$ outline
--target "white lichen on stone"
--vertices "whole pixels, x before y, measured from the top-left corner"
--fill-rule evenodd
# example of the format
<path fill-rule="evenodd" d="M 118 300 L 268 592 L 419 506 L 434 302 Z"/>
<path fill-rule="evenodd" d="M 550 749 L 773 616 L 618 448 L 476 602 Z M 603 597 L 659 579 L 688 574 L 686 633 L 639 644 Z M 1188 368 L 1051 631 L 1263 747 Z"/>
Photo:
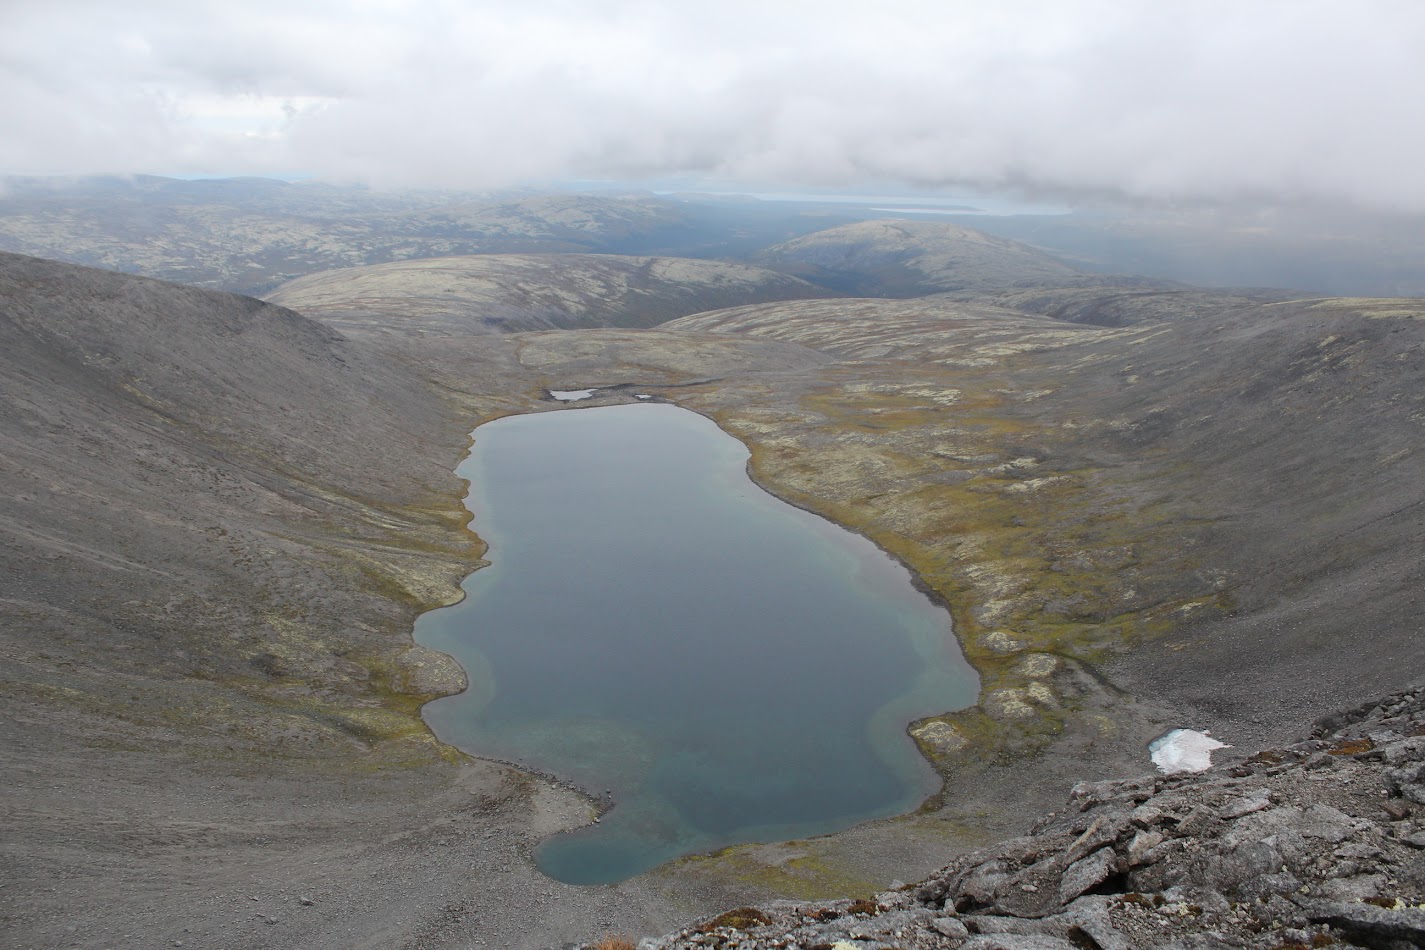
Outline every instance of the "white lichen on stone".
<path fill-rule="evenodd" d="M 925 722 L 911 730 L 912 737 L 943 754 L 956 751 L 966 746 L 969 742 L 956 727 L 942 720 L 934 719 Z"/>
<path fill-rule="evenodd" d="M 1001 630 L 993 630 L 981 636 L 981 645 L 993 652 L 1004 655 L 1016 652 L 1022 649 L 1025 645 L 1023 641 L 1016 638 L 1007 631 Z"/>
<path fill-rule="evenodd" d="M 994 719 L 1026 719 L 1036 715 L 1026 690 L 1010 687 L 990 691 L 983 704 L 987 713 Z"/>
<path fill-rule="evenodd" d="M 1059 658 L 1051 654 L 1043 653 L 1031 653 L 1024 656 L 1014 668 L 1016 674 L 1024 677 L 1037 678 L 1046 676 L 1053 672 L 1060 664 Z"/>
<path fill-rule="evenodd" d="M 1059 704 L 1056 694 L 1047 685 L 1041 682 L 1031 682 L 1024 689 L 1025 694 L 1031 702 L 1044 707 L 1057 708 Z"/>
<path fill-rule="evenodd" d="M 1018 457 L 988 469 L 988 473 L 999 474 L 1012 474 L 1036 467 L 1041 464 L 1038 459 L 1031 457 Z"/>
<path fill-rule="evenodd" d="M 1018 494 L 1029 493 L 1070 481 L 1069 476 L 1050 476 L 1016 482 L 1005 487 L 1005 492 Z"/>

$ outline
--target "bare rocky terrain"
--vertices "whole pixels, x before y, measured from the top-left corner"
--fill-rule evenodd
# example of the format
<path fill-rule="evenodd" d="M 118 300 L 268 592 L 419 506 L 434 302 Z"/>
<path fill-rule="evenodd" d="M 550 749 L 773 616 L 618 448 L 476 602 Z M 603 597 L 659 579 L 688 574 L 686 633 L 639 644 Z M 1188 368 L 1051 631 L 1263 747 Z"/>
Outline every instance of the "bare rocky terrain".
<path fill-rule="evenodd" d="M 1175 819 L 1134 828 L 1176 839 L 1196 803 L 1220 812 L 1239 791 L 1176 782 L 1117 785 L 1089 810 L 1050 819 L 1043 848 L 954 858 L 1024 831 L 1076 782 L 1132 778 L 1145 770 L 1147 741 L 1171 727 L 1209 728 L 1241 753 L 1294 741 L 1314 718 L 1418 679 L 1425 377 L 1425 310 L 1418 300 L 1314 299 L 1278 292 L 1220 292 L 1089 282 L 1004 284 L 995 265 L 954 293 L 914 299 L 800 299 L 695 314 L 654 327 L 494 334 L 467 323 L 440 321 L 439 333 L 344 333 L 277 305 L 7 254 L 0 258 L 0 382 L 10 411 L 0 418 L 0 595 L 6 602 L 0 751 L 6 770 L 2 925 L 16 946 L 551 947 L 610 933 L 659 934 L 740 903 L 873 896 L 891 882 L 998 861 L 1007 877 L 1073 845 L 1081 816 L 1103 817 L 1143 792 Z M 570 789 L 441 746 L 418 719 L 423 701 L 461 686 L 461 671 L 409 641 L 415 615 L 458 596 L 456 582 L 485 552 L 466 522 L 453 469 L 475 424 L 503 414 L 557 408 L 545 390 L 627 386 L 704 413 L 752 447 L 752 475 L 772 492 L 865 534 L 906 563 L 950 607 L 962 647 L 983 678 L 978 704 L 910 725 L 947 784 L 919 813 L 818 839 L 746 846 L 684 860 L 612 888 L 568 888 L 537 875 L 528 855 L 541 836 L 591 819 L 591 805 Z M 1267 789 L 1299 819 L 1319 805 L 1382 829 L 1384 818 L 1314 795 L 1325 775 L 1377 782 L 1377 763 L 1353 751 L 1271 783 L 1249 762 L 1241 796 Z M 1212 920 L 1247 942 L 1275 922 L 1313 937 L 1351 932 L 1324 918 L 1230 916 L 1245 899 L 1220 889 Z M 1320 860 L 1403 867 L 1408 843 L 1343 858 L 1312 844 L 1286 861 L 1304 885 Z M 955 870 L 938 896 L 911 890 L 875 903 L 925 921 L 944 919 Z M 1096 904 L 1140 946 L 1155 909 L 1102 894 Z M 1360 716 L 1399 733 L 1374 743 L 1404 750 L 1415 697 Z M 1126 827 L 1055 872 L 1094 856 L 1117 876 L 1134 839 Z M 1011 907 L 954 900 L 959 916 L 1022 918 Z M 1063 919 L 1019 940 L 1082 939 Z M 1001 939 L 964 921 L 941 939 Z M 1382 885 L 1372 897 L 1420 900 L 1413 890 Z M 420 301 L 390 319 L 419 330 Z M 630 388 L 607 388 L 593 403 L 632 400 Z M 1353 823 L 1349 844 L 1380 837 Z"/>

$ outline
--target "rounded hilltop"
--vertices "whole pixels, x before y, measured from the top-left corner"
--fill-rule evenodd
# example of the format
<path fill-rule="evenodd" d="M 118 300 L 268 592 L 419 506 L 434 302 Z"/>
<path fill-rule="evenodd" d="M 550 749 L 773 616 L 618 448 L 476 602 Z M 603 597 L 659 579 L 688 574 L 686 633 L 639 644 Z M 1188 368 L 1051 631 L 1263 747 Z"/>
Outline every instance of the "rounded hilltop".
<path fill-rule="evenodd" d="M 697 259 L 591 254 L 499 254 L 421 259 L 319 272 L 285 283 L 266 298 L 350 332 L 393 330 L 426 333 L 513 332 L 529 330 L 651 326 L 688 314 L 744 304 L 824 296 L 826 292 L 795 277 L 749 265 Z"/>
<path fill-rule="evenodd" d="M 877 220 L 848 224 L 813 233 L 768 248 L 754 257 L 758 263 L 852 295 L 905 297 L 952 291 L 997 289 L 1080 277 L 1081 270 L 1026 244 L 946 222 Z"/>

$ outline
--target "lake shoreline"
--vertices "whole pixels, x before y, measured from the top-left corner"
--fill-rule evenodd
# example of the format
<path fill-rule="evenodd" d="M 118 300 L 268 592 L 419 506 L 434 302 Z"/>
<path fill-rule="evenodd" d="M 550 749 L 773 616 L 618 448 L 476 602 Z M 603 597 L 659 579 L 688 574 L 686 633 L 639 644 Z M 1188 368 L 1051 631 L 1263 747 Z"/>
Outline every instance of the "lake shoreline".
<path fill-rule="evenodd" d="M 734 436 L 722 429 L 716 421 L 708 417 L 662 401 L 642 400 L 636 403 L 622 402 L 616 405 L 574 406 L 568 407 L 592 410 L 601 410 L 612 415 L 603 415 L 600 419 L 627 418 L 640 421 L 623 424 L 634 426 L 628 433 L 639 432 L 637 438 L 648 440 L 650 445 L 659 440 L 674 439 L 673 432 L 685 433 L 675 437 L 679 439 L 693 438 L 693 433 L 707 432 L 707 436 L 698 434 L 694 442 L 683 446 L 682 452 L 698 451 L 692 447 L 697 441 L 714 434 L 724 442 L 719 442 L 719 453 L 733 452 L 739 460 L 736 465 L 736 475 L 720 476 L 707 476 L 720 485 L 722 477 L 732 477 L 736 480 L 730 483 L 727 490 L 733 492 L 727 499 L 746 496 L 749 501 L 756 501 L 756 512 L 767 508 L 769 512 L 786 511 L 786 515 L 777 515 L 793 519 L 789 524 L 795 523 L 803 525 L 798 531 L 814 530 L 815 534 L 807 536 L 808 540 L 817 536 L 816 551 L 833 538 L 846 538 L 844 542 L 838 543 L 865 545 L 865 552 L 856 557 L 872 559 L 868 561 L 855 560 L 846 563 L 860 563 L 857 572 L 875 569 L 850 589 L 843 582 L 833 586 L 815 600 L 817 611 L 826 615 L 806 628 L 807 632 L 816 631 L 816 636 L 804 643 L 800 634 L 792 638 L 799 654 L 803 649 L 821 649 L 811 646 L 820 639 L 825 639 L 835 627 L 827 625 L 850 622 L 859 610 L 869 609 L 875 601 L 866 601 L 865 606 L 854 608 L 846 607 L 836 608 L 826 598 L 834 590 L 837 597 L 844 596 L 843 590 L 859 590 L 857 597 L 869 596 L 873 588 L 861 588 L 862 584 L 871 582 L 872 577 L 882 577 L 874 582 L 876 589 L 888 582 L 904 585 L 905 596 L 914 598 L 914 602 L 923 606 L 914 607 L 916 615 L 922 617 L 916 624 L 928 623 L 944 631 L 935 633 L 932 638 L 937 645 L 934 653 L 925 655 L 916 664 L 916 690 L 923 690 L 932 688 L 943 689 L 949 686 L 931 686 L 949 673 L 937 673 L 934 657 L 955 643 L 950 615 L 926 596 L 922 585 L 916 584 L 913 573 L 905 569 L 902 563 L 869 540 L 853 532 L 846 532 L 842 527 L 814 512 L 807 511 L 802 505 L 788 505 L 784 500 L 769 492 L 754 479 L 748 461 L 750 449 Z M 943 777 L 934 770 L 933 765 L 924 755 L 922 750 L 909 735 L 910 726 L 925 716 L 944 713 L 946 706 L 953 707 L 958 703 L 947 699 L 924 705 L 924 700 L 912 700 L 913 694 L 907 693 L 905 699 L 918 703 L 916 711 L 895 717 L 894 731 L 897 737 L 897 744 L 904 744 L 905 752 L 896 754 L 908 756 L 916 763 L 916 774 L 925 776 L 919 780 L 927 783 L 925 790 L 914 795 L 912 800 L 893 807 L 877 806 L 872 813 L 861 817 L 836 819 L 833 825 L 822 830 L 815 830 L 806 822 L 817 820 L 804 817 L 798 819 L 798 824 L 781 832 L 758 831 L 750 838 L 738 836 L 729 840 L 725 833 L 719 833 L 716 837 L 682 849 L 682 853 L 706 853 L 719 850 L 740 840 L 765 842 L 805 836 L 809 833 L 816 836 L 837 833 L 867 822 L 880 821 L 915 813 L 922 808 L 925 802 L 938 794 L 938 790 L 943 784 Z M 533 774 L 549 777 L 563 786 L 575 790 L 584 796 L 596 813 L 594 824 L 598 824 L 601 819 L 610 816 L 616 820 L 627 820 L 630 806 L 637 812 L 639 798 L 628 799 L 627 793 L 615 793 L 608 786 L 612 784 L 606 780 L 591 780 L 579 777 L 580 771 L 590 766 L 577 766 L 573 771 L 549 764 L 547 756 L 541 761 L 541 753 L 523 753 L 515 755 L 496 751 L 484 742 L 474 741 L 449 732 L 450 721 L 447 716 L 443 728 L 440 713 L 442 699 L 423 707 L 423 718 L 443 741 L 450 742 L 472 755 L 494 761 L 509 763 L 525 769 Z M 500 441 L 488 432 L 482 439 L 478 429 L 471 432 L 471 448 L 457 472 L 472 485 L 466 495 L 466 504 L 474 514 L 475 521 L 472 526 L 479 528 L 484 539 L 491 544 L 495 562 L 500 562 L 502 549 L 508 565 L 516 561 L 529 560 L 529 567 L 523 569 L 526 576 L 521 582 L 535 585 L 529 595 L 512 595 L 520 614 L 510 616 L 500 623 L 507 624 L 517 622 L 517 617 L 528 611 L 536 609 L 533 602 L 541 596 L 563 596 L 548 592 L 548 563 L 537 558 L 531 560 L 529 556 L 516 553 L 510 546 L 529 543 L 524 532 L 518 532 L 518 537 L 502 530 L 492 519 L 487 507 L 491 503 L 486 493 L 492 489 L 487 477 L 483 480 L 475 471 L 483 464 L 490 464 L 480 460 L 486 457 L 479 455 L 481 447 Z M 516 692 L 522 695 L 530 689 L 536 688 L 538 683 L 550 675 L 551 670 L 542 667 L 539 671 L 539 680 L 529 681 L 528 687 L 510 687 L 502 681 L 488 679 L 492 675 L 484 666 L 484 660 L 476 664 L 476 668 L 470 667 L 470 656 L 453 647 L 447 634 L 432 635 L 429 631 L 433 629 L 444 629 L 443 626 L 432 628 L 431 623 L 445 624 L 451 622 L 450 607 L 423 615 L 414 637 L 423 646 L 453 655 L 466 671 L 472 685 L 457 697 L 457 701 L 477 704 L 477 708 L 491 701 L 498 702 L 504 690 L 514 688 Z M 741 550 L 742 554 L 725 564 L 723 569 L 736 562 L 739 571 L 747 571 L 759 578 L 759 586 L 764 587 L 771 583 L 769 590 L 777 590 L 777 584 L 769 582 L 771 563 L 760 569 L 745 563 L 749 555 L 762 556 L 761 550 L 768 541 L 745 545 L 730 541 L 708 542 L 707 533 L 712 524 L 704 525 L 698 528 L 687 527 L 671 530 L 663 523 L 668 517 L 676 518 L 673 512 L 685 513 L 689 510 L 686 503 L 679 502 L 678 507 L 667 509 L 667 514 L 655 519 L 657 532 L 668 534 L 668 539 L 675 537 L 698 538 L 697 546 L 707 545 L 711 550 L 711 555 L 725 559 L 732 551 Z M 612 540 L 607 538 L 602 543 L 589 548 L 587 554 L 576 554 L 567 549 L 568 544 L 556 542 L 547 549 L 559 551 L 563 563 L 580 564 L 585 566 L 574 569 L 580 574 L 584 573 L 585 567 L 603 559 L 626 560 L 635 556 L 632 552 L 640 549 L 624 549 L 624 555 L 613 553 L 605 546 Z M 551 418 L 564 413 L 538 412 L 502 419 L 485 425 L 503 426 L 496 429 L 496 433 L 511 433 L 520 425 L 549 427 Z M 822 738 L 816 742 L 831 742 L 831 747 L 837 750 L 834 757 L 826 760 L 825 768 L 836 768 L 831 763 L 847 756 L 865 754 L 852 751 L 862 747 L 859 743 L 866 741 L 856 738 L 856 731 L 845 733 L 843 738 L 828 739 Z M 612 490 L 621 482 L 633 477 L 632 472 L 636 471 L 639 478 L 652 477 L 651 461 L 647 460 L 629 468 L 621 461 L 613 481 L 604 485 L 600 490 L 606 492 Z M 497 589 L 488 586 L 496 582 L 504 584 L 516 583 L 516 579 L 489 574 L 489 568 L 484 568 L 469 577 L 462 585 L 469 592 L 471 583 L 482 583 L 486 585 L 484 597 L 498 596 L 489 592 Z M 547 506 L 560 504 L 556 496 L 544 500 L 539 507 L 541 521 L 547 518 L 556 522 L 579 516 L 580 512 L 577 508 L 560 509 L 564 514 L 553 515 Z M 660 651 L 676 645 L 681 650 L 702 642 L 714 642 L 705 635 L 694 635 L 687 631 L 680 631 L 678 641 L 661 640 Z M 740 729 L 732 727 L 719 728 L 704 736 L 703 742 L 715 735 L 723 737 L 715 743 L 737 743 L 738 755 L 746 754 L 740 747 L 747 741 L 739 737 Z M 688 681 L 691 669 L 701 671 L 713 659 L 709 657 L 702 660 L 688 660 L 682 666 L 682 672 L 671 671 L 667 675 L 657 674 L 655 680 L 681 678 Z M 550 637 L 552 631 L 563 630 L 566 636 L 574 634 L 569 624 L 549 623 L 538 623 L 521 636 Z M 762 710 L 759 705 L 759 724 L 754 731 L 758 734 L 767 732 L 769 724 L 776 723 L 779 729 L 790 728 L 780 723 L 785 717 L 770 710 Z M 678 428 L 664 432 L 656 438 L 641 431 L 651 425 L 650 419 L 664 419 L 676 422 Z M 859 776 L 856 788 L 878 779 L 865 766 L 848 766 L 842 768 L 842 774 L 855 774 Z M 571 429 L 567 422 L 552 424 L 564 433 L 559 444 L 572 438 L 570 434 L 590 425 L 588 413 L 579 417 L 585 421 L 578 423 Z M 628 517 L 599 511 L 596 519 L 613 518 L 621 524 L 620 531 L 631 530 L 629 526 L 638 522 L 640 516 Z M 768 653 L 769 644 L 775 641 L 759 642 L 755 654 L 757 667 L 765 666 L 777 653 Z M 956 657 L 954 669 L 961 671 L 953 674 L 957 676 L 968 675 L 973 682 L 977 682 L 977 677 L 956 651 L 953 655 Z M 710 774 L 725 775 L 758 775 L 757 771 L 749 772 L 733 767 L 718 767 Z M 881 637 L 892 628 L 885 627 L 885 621 L 871 621 L 869 617 L 864 621 L 860 621 L 868 631 L 874 629 L 882 632 L 876 636 Z M 669 479 L 668 484 L 677 486 L 680 491 L 690 484 L 698 484 L 691 474 Z M 772 695 L 786 692 L 789 684 L 796 682 L 797 677 L 785 677 L 777 681 L 781 684 L 778 689 L 764 691 L 758 695 Z M 798 772 L 798 780 L 807 784 L 808 789 L 835 786 L 835 782 L 816 783 L 813 779 Z M 863 659 L 859 663 L 856 673 L 865 682 L 875 682 Z M 578 470 L 580 463 L 562 462 L 552 464 L 552 470 Z M 731 598 L 722 598 L 714 611 L 731 609 L 726 603 L 743 599 L 735 595 Z M 780 522 L 763 522 L 764 515 L 758 515 L 753 521 L 747 522 L 748 526 L 755 523 L 759 525 L 759 530 L 766 530 L 768 525 Z M 777 612 L 790 609 L 779 591 L 776 600 Z M 723 629 L 740 629 L 746 624 L 734 621 L 729 627 L 726 620 L 718 620 Z M 818 559 L 827 557 L 846 558 L 846 554 L 832 554 L 829 548 L 823 553 L 815 554 Z M 537 476 L 532 473 L 520 476 L 514 481 L 521 483 L 537 480 Z M 794 741 L 789 737 L 786 743 L 788 749 L 797 744 L 804 744 L 808 734 L 803 734 L 800 739 Z M 580 624 L 587 625 L 590 621 L 591 614 L 583 612 L 577 614 Z M 627 416 L 629 405 L 638 405 L 650 408 L 638 411 L 632 416 Z M 659 590 L 644 588 L 641 596 L 645 597 L 655 593 L 661 598 L 664 594 Z M 840 709 L 845 706 L 844 700 L 837 700 L 837 717 L 847 714 Z M 640 500 L 645 505 L 648 501 L 648 489 L 641 489 Z M 884 650 L 890 643 L 881 641 L 877 652 L 889 657 Z M 617 650 L 607 653 L 600 649 L 599 655 L 607 658 L 617 656 Z M 604 636 L 622 636 L 623 631 L 606 630 Z M 724 523 L 719 525 L 719 530 L 725 529 L 727 513 L 723 513 L 718 519 Z M 692 549 L 686 549 L 686 542 L 681 542 L 676 546 L 687 555 Z M 700 808 L 706 808 L 706 794 L 700 792 Z M 703 614 L 699 611 L 695 611 L 683 620 L 686 622 Z M 707 596 L 705 581 L 699 580 L 698 588 L 704 590 L 703 596 Z M 799 809 L 805 809 L 807 802 L 799 795 Z M 837 795 L 846 795 L 844 778 Z M 685 688 L 699 689 L 691 684 L 698 678 L 694 675 Z M 577 683 L 569 682 L 564 685 L 564 690 L 577 687 Z M 974 701 L 973 690 L 961 703 Z M 611 833 L 606 823 L 598 832 L 606 834 Z M 793 628 L 805 626 L 804 622 L 793 622 Z M 738 668 L 743 671 L 740 675 L 745 675 L 748 668 L 744 665 Z M 558 494 L 566 492 L 569 486 L 563 485 Z M 857 703 L 880 701 L 864 698 Z M 508 656 L 504 662 L 507 668 L 512 658 Z M 697 426 L 691 426 L 691 419 L 698 419 Z M 522 699 L 518 701 L 523 705 L 533 700 Z M 590 477 L 586 471 L 580 478 L 586 480 Z M 673 853 L 658 862 L 676 857 Z M 549 715 L 541 705 L 541 715 Z M 468 600 L 463 603 L 467 609 L 471 606 Z M 897 769 L 910 767 L 907 765 L 897 765 Z M 586 579 L 581 581 L 581 585 L 592 582 Z M 876 607 L 875 610 L 884 610 L 890 607 Z M 907 610 L 908 606 L 901 606 L 897 610 Z M 586 533 L 596 534 L 597 530 L 592 529 Z M 555 738 L 564 734 L 562 728 Z M 672 606 L 673 601 L 666 609 L 677 609 Z M 601 795 L 596 789 L 606 789 Z M 510 434 L 503 438 L 516 438 Z M 842 620 L 842 613 L 849 619 Z M 650 564 L 650 570 L 658 571 Z M 892 576 L 900 580 L 891 581 Z M 619 661 L 612 660 L 617 667 Z M 830 707 L 823 716 L 831 712 Z M 752 822 L 753 826 L 762 822 Z M 667 422 L 657 423 L 666 426 Z M 827 661 L 824 657 L 819 663 Z M 512 571 L 519 569 L 511 566 Z M 524 423 L 519 420 L 531 420 Z M 806 583 L 804 579 L 797 583 Z M 739 517 L 747 518 L 750 514 Z M 847 675 L 854 675 L 848 670 Z M 778 755 L 787 754 L 779 751 Z M 557 642 L 560 638 L 554 635 Z M 714 662 L 725 662 L 721 659 Z M 836 651 L 832 656 L 842 651 Z"/>

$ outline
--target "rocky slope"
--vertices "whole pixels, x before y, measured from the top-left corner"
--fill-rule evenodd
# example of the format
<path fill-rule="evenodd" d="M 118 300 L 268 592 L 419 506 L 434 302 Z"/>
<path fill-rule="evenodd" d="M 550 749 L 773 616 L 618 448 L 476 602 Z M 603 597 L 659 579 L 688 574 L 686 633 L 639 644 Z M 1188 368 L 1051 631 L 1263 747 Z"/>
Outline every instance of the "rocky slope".
<path fill-rule="evenodd" d="M 1408 947 L 1425 945 L 1425 835 L 1417 819 L 1425 794 L 1425 690 L 1410 689 L 1319 720 L 1311 738 L 1199 773 L 1077 784 L 1064 808 L 1041 819 L 1028 834 L 967 854 L 923 881 L 855 901 L 776 903 L 728 911 L 664 938 L 642 940 L 640 950 L 722 947 L 755 950 L 1129 950 L 1133 948 L 1219 948 Z"/>
<path fill-rule="evenodd" d="M 973 288 L 981 290 L 1071 279 L 1080 274 L 1076 268 L 1027 245 L 961 226 L 940 222 L 886 220 L 855 223 L 820 231 L 768 248 L 753 257 L 757 263 L 818 283 L 847 295 L 907 297 Z"/>
<path fill-rule="evenodd" d="M 796 278 L 745 265 L 677 258 L 600 255 L 488 255 L 417 260 L 314 274 L 286 283 L 267 295 L 268 299 L 351 333 L 402 331 L 443 335 L 565 328 L 649 326 L 692 313 L 748 303 L 823 296 L 825 292 Z"/>
<path fill-rule="evenodd" d="M 544 836 L 587 822 L 592 810 L 574 791 L 437 744 L 418 715 L 423 701 L 462 686 L 463 671 L 410 641 L 416 614 L 460 595 L 455 583 L 478 564 L 483 545 L 466 528 L 462 483 L 452 474 L 475 424 L 505 413 L 554 407 L 540 390 L 556 381 L 523 364 L 508 337 L 450 338 L 427 350 L 402 336 L 380 351 L 287 310 L 257 300 L 2 253 L 0 257 L 0 558 L 0 924 L 4 944 L 20 947 L 380 947 L 485 946 L 543 948 L 613 927 L 652 930 L 739 894 L 678 871 L 600 891 L 566 887 L 536 873 L 529 853 Z M 791 344 L 685 336 L 682 369 L 668 371 L 665 382 L 755 365 L 813 365 L 825 359 Z"/>

